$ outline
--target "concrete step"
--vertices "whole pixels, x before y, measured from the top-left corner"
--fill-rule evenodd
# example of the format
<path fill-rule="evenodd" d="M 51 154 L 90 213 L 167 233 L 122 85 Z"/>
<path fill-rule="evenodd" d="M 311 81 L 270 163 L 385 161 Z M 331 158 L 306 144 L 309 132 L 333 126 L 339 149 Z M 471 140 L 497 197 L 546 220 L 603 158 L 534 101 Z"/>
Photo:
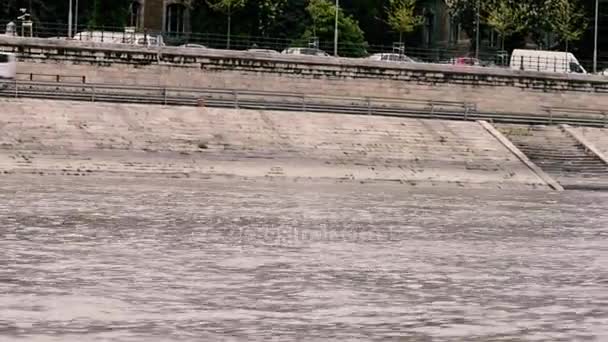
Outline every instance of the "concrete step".
<path fill-rule="evenodd" d="M 502 130 L 522 152 L 528 156 L 530 160 L 565 186 L 571 184 L 577 184 L 582 181 L 586 187 L 594 182 L 608 184 L 608 166 L 600 159 L 589 151 L 576 140 L 564 132 L 559 127 L 549 126 L 524 126 L 520 125 L 516 127 L 502 127 Z"/>

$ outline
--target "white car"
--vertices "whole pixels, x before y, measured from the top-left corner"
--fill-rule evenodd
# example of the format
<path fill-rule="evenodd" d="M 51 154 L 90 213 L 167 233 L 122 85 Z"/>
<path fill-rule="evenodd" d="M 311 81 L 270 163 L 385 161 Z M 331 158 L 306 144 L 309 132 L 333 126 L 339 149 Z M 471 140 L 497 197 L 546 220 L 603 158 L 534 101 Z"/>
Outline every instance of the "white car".
<path fill-rule="evenodd" d="M 251 48 L 253 49 L 248 49 L 247 52 L 257 53 L 264 54 L 278 54 L 278 51 L 276 51 L 271 49 L 267 49 Z"/>
<path fill-rule="evenodd" d="M 306 55 L 327 57 L 331 57 L 330 55 L 323 51 L 319 49 L 315 48 L 303 48 L 297 47 L 299 48 L 289 48 L 282 51 L 282 54 Z"/>
<path fill-rule="evenodd" d="M 199 44 L 187 43 L 189 44 L 185 44 L 178 46 L 181 48 L 191 48 L 206 49 L 207 47 L 203 45 Z"/>
<path fill-rule="evenodd" d="M 16 56 L 11 53 L 0 52 L 0 79 L 15 79 L 16 75 Z"/>
<path fill-rule="evenodd" d="M 377 61 L 381 61 L 397 63 L 417 63 L 415 62 L 417 61 L 412 58 L 402 54 L 394 53 L 377 53 L 379 54 L 374 54 L 368 57 L 368 59 Z"/>

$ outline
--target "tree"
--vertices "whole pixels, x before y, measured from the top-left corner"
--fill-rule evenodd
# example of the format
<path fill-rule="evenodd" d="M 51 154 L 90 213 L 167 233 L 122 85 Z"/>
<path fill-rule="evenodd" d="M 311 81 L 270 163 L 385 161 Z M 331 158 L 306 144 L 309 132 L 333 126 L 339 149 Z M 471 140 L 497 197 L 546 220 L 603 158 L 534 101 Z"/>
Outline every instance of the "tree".
<path fill-rule="evenodd" d="M 211 9 L 218 11 L 226 15 L 228 20 L 227 25 L 227 49 L 231 48 L 230 47 L 231 25 L 231 20 L 233 12 L 245 6 L 247 0 L 206 0 Z"/>
<path fill-rule="evenodd" d="M 448 8 L 450 14 L 453 18 L 457 20 L 461 27 L 467 35 L 473 41 L 473 37 L 475 37 L 476 22 L 477 18 L 477 10 L 478 0 L 446 0 L 446 4 Z M 480 3 L 485 3 L 485 0 Z"/>
<path fill-rule="evenodd" d="M 550 13 L 549 23 L 552 29 L 565 43 L 565 48 L 567 53 L 569 46 L 569 42 L 578 41 L 584 33 L 588 24 L 582 7 L 578 2 L 578 0 L 551 0 L 549 5 Z"/>
<path fill-rule="evenodd" d="M 386 10 L 388 14 L 388 23 L 394 31 L 399 32 L 399 42 L 402 43 L 404 33 L 412 32 L 415 28 L 423 23 L 423 19 L 422 16 L 416 15 L 414 13 L 416 0 L 390 0 L 389 5 Z"/>
<path fill-rule="evenodd" d="M 306 9 L 309 15 L 312 20 L 312 24 L 305 31 L 302 37 L 305 40 L 315 37 L 325 42 L 333 41 L 335 18 L 335 5 L 328 0 L 310 0 L 309 4 Z M 340 41 L 338 48 L 340 56 L 347 56 L 358 57 L 366 55 L 367 42 L 365 40 L 363 32 L 354 18 L 345 15 L 340 8 L 338 15 L 338 25 Z"/>
<path fill-rule="evenodd" d="M 528 16 L 529 10 L 528 5 L 520 0 L 499 0 L 489 7 L 486 21 L 488 25 L 496 30 L 501 35 L 501 49 L 504 50 L 504 46 L 505 38 L 515 33 L 522 31 L 528 27 Z"/>
<path fill-rule="evenodd" d="M 121 0 L 93 0 L 92 10 L 88 22 L 88 26 L 95 28 L 96 27 L 104 27 L 120 28 L 124 27 L 129 13 L 129 1 Z"/>
<path fill-rule="evenodd" d="M 258 0 L 257 4 L 258 8 L 258 29 L 262 36 L 266 36 L 271 27 L 277 23 L 278 18 L 282 15 L 288 0 Z"/>

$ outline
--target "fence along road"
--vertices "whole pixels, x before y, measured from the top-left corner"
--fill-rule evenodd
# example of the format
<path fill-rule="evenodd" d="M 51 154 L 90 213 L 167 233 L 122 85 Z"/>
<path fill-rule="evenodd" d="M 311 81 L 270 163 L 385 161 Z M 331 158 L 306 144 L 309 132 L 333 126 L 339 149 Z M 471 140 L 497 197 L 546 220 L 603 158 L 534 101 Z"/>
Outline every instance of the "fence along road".
<path fill-rule="evenodd" d="M 586 110 L 580 112 L 575 109 L 546 107 L 545 113 L 516 114 L 507 112 L 478 112 L 475 105 L 467 102 L 436 101 L 371 97 L 360 98 L 352 97 L 340 97 L 282 92 L 270 92 L 229 89 L 201 88 L 197 89 L 122 85 L 67 82 L 42 82 L 18 80 L 0 82 L 0 97 L 11 98 L 30 98 L 58 100 L 146 104 L 184 106 L 199 106 L 248 109 L 292 111 L 297 112 L 315 112 L 419 118 L 475 121 L 480 120 L 503 123 L 542 124 L 567 124 L 579 126 L 608 127 L 608 115 L 603 111 Z"/>

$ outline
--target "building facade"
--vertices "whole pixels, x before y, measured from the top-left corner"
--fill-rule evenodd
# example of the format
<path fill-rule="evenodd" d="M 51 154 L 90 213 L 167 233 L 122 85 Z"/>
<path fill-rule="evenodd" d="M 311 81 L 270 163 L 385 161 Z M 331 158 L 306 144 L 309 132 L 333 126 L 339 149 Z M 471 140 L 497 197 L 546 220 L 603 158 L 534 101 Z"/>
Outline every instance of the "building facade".
<path fill-rule="evenodd" d="M 129 10 L 129 14 L 128 25 L 134 27 L 140 31 L 146 30 L 153 32 L 158 32 L 181 33 L 190 31 L 190 22 L 191 0 L 132 0 Z"/>
<path fill-rule="evenodd" d="M 429 48 L 457 48 L 455 47 L 465 48 L 470 44 L 470 40 L 465 31 L 462 30 L 458 22 L 451 14 L 445 0 L 425 0 L 421 2 L 421 14 L 423 17 L 423 23 L 421 29 L 420 45 Z"/>

